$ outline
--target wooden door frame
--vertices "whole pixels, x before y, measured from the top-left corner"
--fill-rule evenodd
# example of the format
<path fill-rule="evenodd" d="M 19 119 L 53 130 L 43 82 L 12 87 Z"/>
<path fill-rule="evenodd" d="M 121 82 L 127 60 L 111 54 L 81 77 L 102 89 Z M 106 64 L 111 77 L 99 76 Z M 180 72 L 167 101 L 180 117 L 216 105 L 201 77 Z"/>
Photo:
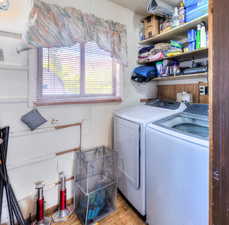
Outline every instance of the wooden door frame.
<path fill-rule="evenodd" d="M 209 0 L 209 82 L 210 98 L 209 102 L 210 110 L 209 114 L 210 126 L 210 214 L 210 225 L 229 225 L 229 40 L 229 0 Z"/>

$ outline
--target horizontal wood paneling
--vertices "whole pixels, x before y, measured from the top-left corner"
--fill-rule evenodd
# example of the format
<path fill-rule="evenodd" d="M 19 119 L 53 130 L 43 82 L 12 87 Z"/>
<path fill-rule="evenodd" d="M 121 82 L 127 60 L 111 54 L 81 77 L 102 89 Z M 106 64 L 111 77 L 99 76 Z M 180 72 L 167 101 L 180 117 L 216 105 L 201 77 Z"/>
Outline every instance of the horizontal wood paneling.
<path fill-rule="evenodd" d="M 205 104 L 209 104 L 209 95 L 207 95 L 201 96 L 200 94 L 199 101 L 200 103 Z M 208 88 L 208 83 L 201 82 L 200 81 L 199 86 L 204 86 Z"/>
<path fill-rule="evenodd" d="M 80 126 L 65 126 L 65 129 L 54 129 L 47 132 L 39 132 L 34 135 L 32 133 L 24 136 L 19 136 L 10 139 L 9 144 L 8 160 L 8 164 L 12 167 L 16 166 L 20 164 L 24 164 L 30 161 L 34 161 L 38 158 L 43 158 L 51 156 L 53 154 L 54 157 L 58 152 L 63 152 L 77 148 L 80 146 Z M 17 157 L 14 156 L 17 155 Z"/>
<path fill-rule="evenodd" d="M 194 103 L 198 103 L 199 101 L 199 91 L 198 84 L 196 83 L 194 84 L 186 84 L 168 85 L 162 85 L 158 86 L 158 95 L 160 99 L 171 100 L 175 101 L 177 97 L 177 93 L 182 92 L 184 91 L 192 94 L 193 96 L 193 101 Z"/>
<path fill-rule="evenodd" d="M 162 99 L 163 100 L 169 100 L 176 101 L 177 97 L 177 93 L 185 91 L 186 92 L 192 94 L 193 98 L 193 103 L 208 103 L 208 96 L 201 96 L 201 98 L 200 99 L 199 89 L 199 85 L 202 84 L 203 86 L 203 83 L 195 83 L 193 84 L 183 84 L 165 85 L 159 85 L 158 88 L 158 98 Z M 207 85 L 205 82 L 204 85 Z"/>

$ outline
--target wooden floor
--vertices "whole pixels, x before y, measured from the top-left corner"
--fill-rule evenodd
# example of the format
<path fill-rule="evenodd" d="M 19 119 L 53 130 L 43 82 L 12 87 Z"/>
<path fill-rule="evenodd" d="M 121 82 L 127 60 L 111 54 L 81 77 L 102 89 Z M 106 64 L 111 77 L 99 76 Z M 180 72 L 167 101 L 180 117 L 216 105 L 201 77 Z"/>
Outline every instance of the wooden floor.
<path fill-rule="evenodd" d="M 95 224 L 97 225 L 146 225 L 134 211 L 126 202 L 120 195 L 118 195 L 117 206 L 117 210 L 109 216 L 106 218 Z M 54 225 L 81 225 L 80 221 L 77 218 L 74 214 L 69 218 L 70 219 L 66 222 L 62 223 L 57 223 Z"/>

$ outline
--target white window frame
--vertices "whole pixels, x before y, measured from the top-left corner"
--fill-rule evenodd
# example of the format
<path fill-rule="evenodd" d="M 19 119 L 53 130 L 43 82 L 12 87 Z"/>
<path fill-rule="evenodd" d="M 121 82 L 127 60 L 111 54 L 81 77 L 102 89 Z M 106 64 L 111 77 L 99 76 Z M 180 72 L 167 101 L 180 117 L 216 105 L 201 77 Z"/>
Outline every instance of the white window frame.
<path fill-rule="evenodd" d="M 80 94 L 72 95 L 67 96 L 67 95 L 46 96 L 42 96 L 42 77 L 43 71 L 42 67 L 43 63 L 42 48 L 37 50 L 37 75 L 36 84 L 37 82 L 36 89 L 36 100 L 35 105 L 40 106 L 52 105 L 67 104 L 85 104 L 95 103 L 118 102 L 122 102 L 121 93 L 121 89 L 120 76 L 123 68 L 121 64 L 119 64 L 119 71 L 117 71 L 117 63 L 113 58 L 112 68 L 113 90 L 112 94 L 90 94 L 90 95 L 85 93 L 85 45 L 84 43 L 80 45 L 80 57 L 81 61 L 80 70 Z"/>

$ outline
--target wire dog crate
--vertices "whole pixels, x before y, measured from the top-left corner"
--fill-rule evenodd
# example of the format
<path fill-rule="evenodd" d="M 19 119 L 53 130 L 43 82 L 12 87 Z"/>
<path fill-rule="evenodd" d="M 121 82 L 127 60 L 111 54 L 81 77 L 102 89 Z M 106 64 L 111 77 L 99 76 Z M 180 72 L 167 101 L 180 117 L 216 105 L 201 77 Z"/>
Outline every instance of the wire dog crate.
<path fill-rule="evenodd" d="M 75 211 L 82 223 L 86 225 L 92 224 L 101 219 L 105 217 L 109 214 L 115 210 L 116 206 L 115 207 L 117 192 L 117 153 L 103 146 L 98 148 L 92 149 L 88 151 L 82 152 L 78 152 L 76 155 L 76 178 L 75 207 Z"/>

